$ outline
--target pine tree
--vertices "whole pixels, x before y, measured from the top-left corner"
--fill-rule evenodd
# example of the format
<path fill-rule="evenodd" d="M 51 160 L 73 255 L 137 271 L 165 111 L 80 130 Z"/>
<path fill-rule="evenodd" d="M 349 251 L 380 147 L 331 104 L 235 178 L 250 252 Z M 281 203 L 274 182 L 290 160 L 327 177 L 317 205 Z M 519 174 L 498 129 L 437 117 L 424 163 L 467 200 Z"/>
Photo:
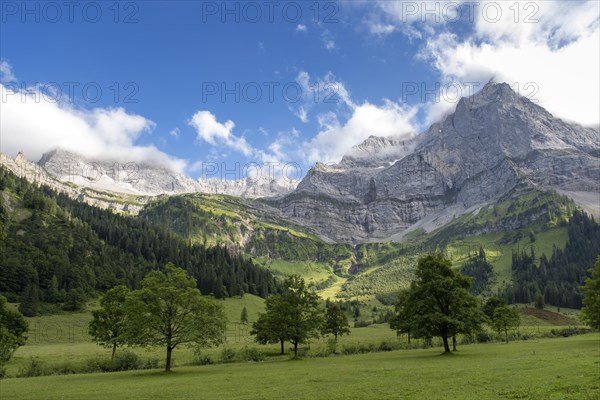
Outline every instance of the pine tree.
<path fill-rule="evenodd" d="M 29 317 L 33 317 L 38 315 L 40 310 L 40 304 L 39 306 L 40 297 L 39 290 L 38 286 L 34 284 L 29 284 L 25 289 L 21 297 L 19 306 L 19 310 L 24 316 Z"/>
<path fill-rule="evenodd" d="M 243 325 L 248 324 L 248 314 L 246 306 L 244 306 L 241 313 L 240 320 Z"/>

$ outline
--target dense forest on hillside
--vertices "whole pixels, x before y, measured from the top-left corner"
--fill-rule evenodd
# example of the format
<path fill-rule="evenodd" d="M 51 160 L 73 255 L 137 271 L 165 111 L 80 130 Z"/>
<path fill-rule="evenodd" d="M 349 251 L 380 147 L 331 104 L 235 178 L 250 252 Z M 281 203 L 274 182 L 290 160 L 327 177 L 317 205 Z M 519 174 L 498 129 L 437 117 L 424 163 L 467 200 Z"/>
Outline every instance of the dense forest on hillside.
<path fill-rule="evenodd" d="M 461 274 L 472 277 L 473 278 L 470 289 L 470 292 L 476 295 L 482 294 L 488 286 L 493 273 L 493 265 L 488 261 L 483 247 L 480 247 L 478 253 L 472 256 L 465 262 L 461 268 Z"/>
<path fill-rule="evenodd" d="M 579 211 L 575 211 L 567 223 L 568 231 L 568 240 L 564 249 L 554 246 L 550 257 L 543 253 L 538 258 L 532 248 L 526 249 L 514 250 L 512 256 L 512 266 L 513 282 L 512 287 L 506 291 L 505 295 L 511 303 L 517 302 L 524 303 L 533 302 L 538 294 L 543 295 L 545 302 L 553 305 L 574 308 L 581 308 L 583 295 L 580 287 L 584 282 L 585 277 L 589 276 L 589 269 L 593 266 L 597 256 L 600 255 L 600 225 L 591 217 Z"/>
<path fill-rule="evenodd" d="M 290 261 L 308 261 L 334 263 L 351 258 L 353 253 L 351 246 L 340 244 L 329 244 L 312 235 L 297 231 L 289 222 L 281 222 L 254 209 L 252 212 L 237 199 L 227 196 L 208 196 L 196 193 L 157 199 L 150 202 L 141 211 L 139 217 L 161 227 L 166 227 L 184 238 L 200 243 L 221 242 L 231 248 L 253 256 Z M 262 215 L 259 220 L 253 213 Z M 269 223 L 264 221 L 273 220 Z"/>
<path fill-rule="evenodd" d="M 270 272 L 254 264 L 251 260 L 240 255 L 232 255 L 223 247 L 207 247 L 189 243 L 165 229 L 136 218 L 117 214 L 76 201 L 43 185 L 38 187 L 0 167 L 0 273 L 0 292 L 12 301 L 25 300 L 35 305 L 39 301 L 50 303 L 69 303 L 70 299 L 84 298 L 122 283 L 131 288 L 136 288 L 145 274 L 150 270 L 161 268 L 168 262 L 181 266 L 197 279 L 199 288 L 203 294 L 213 293 L 218 298 L 241 294 L 245 292 L 265 296 L 277 289 L 276 281 Z"/>

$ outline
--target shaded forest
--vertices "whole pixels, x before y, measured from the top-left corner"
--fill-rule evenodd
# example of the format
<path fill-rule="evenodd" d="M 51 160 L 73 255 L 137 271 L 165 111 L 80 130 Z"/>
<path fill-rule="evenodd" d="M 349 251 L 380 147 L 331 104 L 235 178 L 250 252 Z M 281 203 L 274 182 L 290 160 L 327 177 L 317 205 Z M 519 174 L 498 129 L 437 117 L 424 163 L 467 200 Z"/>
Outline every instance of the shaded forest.
<path fill-rule="evenodd" d="M 512 264 L 513 286 L 506 291 L 505 296 L 510 303 L 526 303 L 533 302 L 540 293 L 543 297 L 545 302 L 557 306 L 573 308 L 581 308 L 583 296 L 581 288 L 600 251 L 600 226 L 593 218 L 579 211 L 575 211 L 567 224 L 568 230 L 568 239 L 564 250 L 554 246 L 551 255 L 542 254 L 538 257 L 532 248 L 528 250 L 514 250 L 512 254 Z"/>
<path fill-rule="evenodd" d="M 251 259 L 230 253 L 223 247 L 207 247 L 190 243 L 163 228 L 137 218 L 117 214 L 76 201 L 43 185 L 37 186 L 17 177 L 5 168 L 0 168 L 0 274 L 0 292 L 11 301 L 24 301 L 32 304 L 30 315 L 39 312 L 38 303 L 63 303 L 65 309 L 76 308 L 87 298 L 122 283 L 136 289 L 144 275 L 151 270 L 162 268 L 169 261 L 187 270 L 198 282 L 198 287 L 203 294 L 213 294 L 218 298 L 250 293 L 264 297 L 277 290 L 276 281 L 270 272 L 253 263 Z"/>

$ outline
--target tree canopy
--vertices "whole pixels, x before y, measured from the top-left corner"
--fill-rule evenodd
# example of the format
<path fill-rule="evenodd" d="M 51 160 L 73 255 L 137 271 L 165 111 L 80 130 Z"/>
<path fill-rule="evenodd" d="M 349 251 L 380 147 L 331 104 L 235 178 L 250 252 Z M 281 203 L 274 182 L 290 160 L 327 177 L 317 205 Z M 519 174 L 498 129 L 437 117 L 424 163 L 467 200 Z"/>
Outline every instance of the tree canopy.
<path fill-rule="evenodd" d="M 595 329 L 600 329 L 600 255 L 596 260 L 595 266 L 591 271 L 591 278 L 586 279 L 585 284 L 583 287 L 584 297 L 583 301 L 584 307 L 582 311 L 582 320 Z"/>
<path fill-rule="evenodd" d="M 346 334 L 350 334 L 348 319 L 346 315 L 336 303 L 331 303 L 326 309 L 322 330 L 322 335 L 333 335 L 337 342 L 338 337 Z"/>
<path fill-rule="evenodd" d="M 117 346 L 125 343 L 125 339 L 124 335 L 127 321 L 126 309 L 125 305 L 130 292 L 128 288 L 122 285 L 120 285 L 111 289 L 104 295 L 100 301 L 100 309 L 91 311 L 93 318 L 89 325 L 89 333 L 93 340 L 103 346 L 112 347 L 112 353 L 111 358 L 114 358 Z"/>
<path fill-rule="evenodd" d="M 493 328 L 500 333 L 504 331 L 506 343 L 510 342 L 509 341 L 508 336 L 508 331 L 518 327 L 520 323 L 520 318 L 517 312 L 511 308 L 507 306 L 499 306 L 494 311 L 492 325 Z"/>
<path fill-rule="evenodd" d="M 252 331 L 259 343 L 269 343 L 280 341 L 283 350 L 283 341 L 289 341 L 293 346 L 294 356 L 298 355 L 298 345 L 306 342 L 311 338 L 319 336 L 323 321 L 322 312 L 319 307 L 319 297 L 307 288 L 304 279 L 297 275 L 290 275 L 284 282 L 285 289 L 282 294 L 271 295 L 266 301 L 266 312 L 260 315 Z"/>
<path fill-rule="evenodd" d="M 402 315 L 398 314 L 398 318 L 402 320 L 405 327 L 409 327 L 417 337 L 430 337 L 437 336 L 442 339 L 445 353 L 451 352 L 447 339 L 461 333 L 468 334 L 480 329 L 481 323 L 485 318 L 480 309 L 478 301 L 469 291 L 470 285 L 470 279 L 451 269 L 451 262 L 440 253 L 436 253 L 419 258 L 414 281 L 398 303 L 401 310 L 410 310 L 410 312 Z"/>
<path fill-rule="evenodd" d="M 142 288 L 133 292 L 127 301 L 127 326 L 126 339 L 129 344 L 147 346 L 164 346 L 166 350 L 165 371 L 170 371 L 172 352 L 177 346 L 191 344 L 198 346 L 218 345 L 223 342 L 226 325 L 226 317 L 221 306 L 214 299 L 203 297 L 197 288 L 195 279 L 188 276 L 184 270 L 168 263 L 163 271 L 151 271 L 142 281 Z"/>
<path fill-rule="evenodd" d="M 403 290 L 398 293 L 398 299 L 395 308 L 395 313 L 389 322 L 390 328 L 395 330 L 399 334 L 406 334 L 408 337 L 408 342 L 410 345 L 411 336 L 417 332 L 417 327 L 413 318 L 414 314 L 414 309 L 410 301 L 410 290 Z"/>
<path fill-rule="evenodd" d="M 0 295 L 0 365 L 1 365 L 10 360 L 14 352 L 19 347 L 25 344 L 27 338 L 26 334 L 28 330 L 28 325 L 21 313 L 10 310 L 6 307 L 7 301 L 5 297 Z"/>

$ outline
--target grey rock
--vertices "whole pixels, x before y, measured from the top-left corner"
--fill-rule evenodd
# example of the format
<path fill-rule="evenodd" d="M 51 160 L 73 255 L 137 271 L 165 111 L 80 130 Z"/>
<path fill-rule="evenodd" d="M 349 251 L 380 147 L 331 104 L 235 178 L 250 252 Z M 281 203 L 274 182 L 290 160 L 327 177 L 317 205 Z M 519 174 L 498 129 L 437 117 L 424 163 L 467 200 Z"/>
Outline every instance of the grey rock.
<path fill-rule="evenodd" d="M 460 100 L 454 112 L 419 135 L 405 139 L 371 137 L 355 148 L 336 165 L 318 164 L 309 171 L 293 193 L 269 202 L 296 222 L 310 226 L 320 235 L 340 242 L 353 243 L 398 238 L 412 226 L 422 226 L 429 231 L 445 224 L 453 217 L 510 194 L 518 185 L 534 189 L 554 189 L 577 200 L 600 191 L 600 135 L 597 129 L 587 128 L 557 119 L 544 109 L 516 93 L 505 83 L 489 83 L 477 94 Z M 597 213 L 597 203 L 590 211 Z"/>

